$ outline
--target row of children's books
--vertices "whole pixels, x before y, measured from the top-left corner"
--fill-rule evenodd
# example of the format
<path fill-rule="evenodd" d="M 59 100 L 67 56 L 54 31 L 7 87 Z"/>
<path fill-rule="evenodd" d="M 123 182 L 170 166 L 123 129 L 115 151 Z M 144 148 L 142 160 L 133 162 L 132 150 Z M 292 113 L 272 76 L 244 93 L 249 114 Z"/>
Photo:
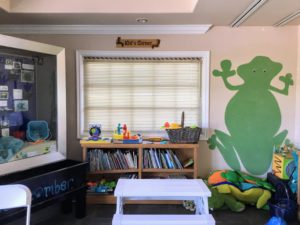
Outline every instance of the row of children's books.
<path fill-rule="evenodd" d="M 113 170 L 132 169 L 136 169 L 137 167 L 137 152 L 134 150 L 122 151 L 117 149 L 112 151 L 105 151 L 102 149 L 94 149 L 89 151 L 88 150 L 87 156 L 89 164 L 89 168 L 90 172 L 93 172 L 101 170 Z"/>
<path fill-rule="evenodd" d="M 183 169 L 183 166 L 180 161 L 176 154 L 176 152 L 169 149 L 162 149 L 164 150 L 158 149 L 145 149 L 143 154 L 143 164 L 144 168 L 148 168 L 167 169 Z"/>

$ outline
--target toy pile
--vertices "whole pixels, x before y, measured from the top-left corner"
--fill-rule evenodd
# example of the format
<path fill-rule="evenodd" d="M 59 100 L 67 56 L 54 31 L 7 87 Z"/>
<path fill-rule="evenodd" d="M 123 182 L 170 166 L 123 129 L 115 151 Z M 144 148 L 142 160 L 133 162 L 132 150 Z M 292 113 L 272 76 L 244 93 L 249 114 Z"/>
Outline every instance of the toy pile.
<path fill-rule="evenodd" d="M 122 127 L 120 123 L 119 123 L 117 128 L 114 132 L 113 137 L 113 143 L 133 144 L 137 144 L 142 143 L 142 140 L 141 135 L 137 134 L 135 135 L 131 135 L 131 133 L 128 129 L 126 124 L 125 123 Z"/>
<path fill-rule="evenodd" d="M 116 182 L 114 181 L 109 181 L 105 179 L 102 179 L 98 182 L 87 182 L 88 190 L 87 190 L 88 192 L 99 193 L 104 193 L 102 194 L 109 193 L 113 193 L 114 190 L 116 186 Z"/>
<path fill-rule="evenodd" d="M 259 209 L 268 209 L 268 201 L 271 197 L 271 192 L 275 191 L 272 185 L 263 179 L 254 177 L 238 171 L 224 170 L 219 170 L 212 173 L 208 178 L 208 185 L 212 192 L 212 196 L 209 200 L 209 209 L 214 210 L 221 208 L 228 208 L 235 212 L 240 212 L 244 210 L 246 204 L 255 205 Z"/>

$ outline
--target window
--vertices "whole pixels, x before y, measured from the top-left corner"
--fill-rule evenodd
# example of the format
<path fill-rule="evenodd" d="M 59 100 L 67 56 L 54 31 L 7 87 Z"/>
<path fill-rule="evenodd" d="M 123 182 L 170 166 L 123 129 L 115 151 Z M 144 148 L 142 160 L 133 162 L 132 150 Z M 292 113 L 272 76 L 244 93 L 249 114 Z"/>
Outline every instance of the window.
<path fill-rule="evenodd" d="M 135 133 L 150 134 L 163 132 L 160 127 L 167 121 L 180 123 L 181 117 L 181 113 L 185 111 L 185 125 L 197 125 L 207 129 L 208 119 L 208 52 L 107 52 L 77 51 L 78 79 L 78 137 L 87 136 L 88 127 L 90 123 L 101 123 L 103 131 L 109 135 L 114 131 L 119 123 L 126 124 L 130 131 Z"/>

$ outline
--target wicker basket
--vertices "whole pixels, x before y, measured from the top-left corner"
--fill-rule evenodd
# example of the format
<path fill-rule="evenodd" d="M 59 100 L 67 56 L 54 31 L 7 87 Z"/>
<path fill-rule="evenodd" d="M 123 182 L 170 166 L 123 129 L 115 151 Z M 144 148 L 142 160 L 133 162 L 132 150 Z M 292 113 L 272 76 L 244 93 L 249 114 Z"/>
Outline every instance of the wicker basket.
<path fill-rule="evenodd" d="M 201 132 L 201 128 L 197 127 L 196 128 L 184 127 L 186 128 L 174 129 L 166 129 L 168 135 L 171 143 L 198 143 Z"/>
<path fill-rule="evenodd" d="M 184 116 L 184 112 L 182 112 L 181 121 L 181 127 L 183 128 L 177 129 L 166 129 L 168 135 L 171 143 L 198 143 L 201 132 L 202 129 L 198 127 L 194 128 L 186 127 L 184 127 L 184 121 L 185 117 Z"/>

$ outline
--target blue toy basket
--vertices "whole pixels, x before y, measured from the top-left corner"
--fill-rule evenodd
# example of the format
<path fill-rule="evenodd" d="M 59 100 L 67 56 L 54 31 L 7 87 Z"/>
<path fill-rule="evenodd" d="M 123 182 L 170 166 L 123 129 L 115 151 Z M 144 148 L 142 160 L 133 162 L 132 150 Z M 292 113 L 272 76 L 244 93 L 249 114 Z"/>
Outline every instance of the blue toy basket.
<path fill-rule="evenodd" d="M 286 195 L 285 197 L 275 198 L 271 199 L 268 203 L 270 210 L 270 215 L 280 217 L 287 221 L 292 221 L 296 219 L 297 215 L 297 208 L 298 210 L 297 202 L 293 199 L 290 196 L 286 186 L 280 184 L 276 186 L 276 193 L 277 191 L 278 190 L 283 189 Z"/>
<path fill-rule="evenodd" d="M 40 140 L 45 140 L 49 138 L 50 132 L 48 127 L 48 123 L 45 121 L 41 120 L 39 121 L 32 121 L 28 122 L 27 126 L 26 137 L 28 141 L 32 141 L 34 142 Z"/>

